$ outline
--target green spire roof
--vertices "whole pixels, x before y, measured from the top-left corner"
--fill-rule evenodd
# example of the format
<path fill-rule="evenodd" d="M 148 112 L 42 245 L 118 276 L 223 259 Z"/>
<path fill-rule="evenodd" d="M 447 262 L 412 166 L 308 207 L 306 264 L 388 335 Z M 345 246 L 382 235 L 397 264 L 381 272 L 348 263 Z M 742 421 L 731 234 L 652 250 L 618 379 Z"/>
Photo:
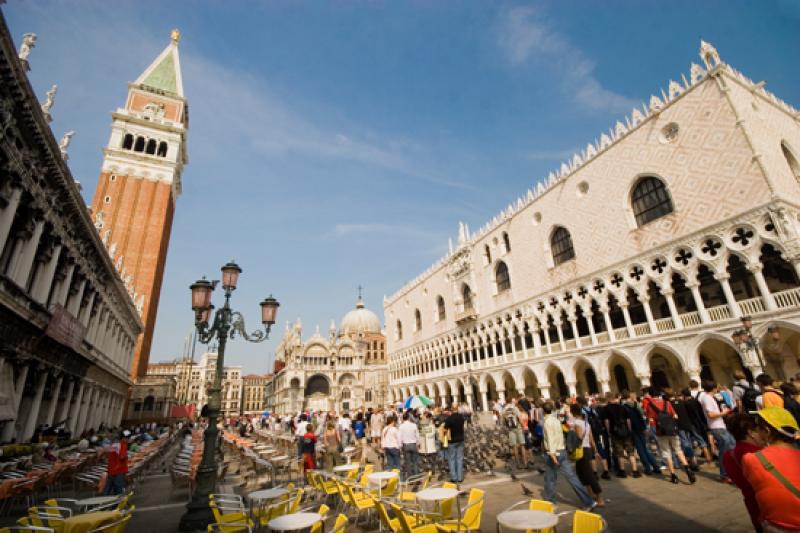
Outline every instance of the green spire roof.
<path fill-rule="evenodd" d="M 167 54 L 155 67 L 142 82 L 142 84 L 151 87 L 172 93 L 178 93 L 177 86 L 177 78 L 173 54 Z"/>

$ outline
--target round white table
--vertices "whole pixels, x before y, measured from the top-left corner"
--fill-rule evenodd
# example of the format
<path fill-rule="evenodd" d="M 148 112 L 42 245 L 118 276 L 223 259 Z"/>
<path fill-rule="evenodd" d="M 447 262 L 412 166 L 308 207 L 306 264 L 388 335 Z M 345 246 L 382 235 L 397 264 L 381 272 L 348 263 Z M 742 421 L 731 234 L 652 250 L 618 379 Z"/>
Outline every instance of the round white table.
<path fill-rule="evenodd" d="M 380 499 L 382 496 L 381 492 L 384 485 L 391 479 L 398 477 L 398 473 L 389 471 L 381 471 L 368 474 L 367 479 L 370 485 L 376 486 L 378 489 L 378 495 Z"/>
<path fill-rule="evenodd" d="M 334 472 L 348 472 L 354 470 L 356 470 L 360 468 L 359 464 L 350 463 L 342 465 L 336 466 L 333 469 Z"/>
<path fill-rule="evenodd" d="M 257 501 L 274 499 L 288 494 L 288 489 L 280 487 L 276 487 L 274 488 L 266 489 L 253 492 L 247 495 L 247 498 L 251 500 Z"/>
<path fill-rule="evenodd" d="M 119 496 L 98 496 L 79 500 L 74 503 L 77 507 L 85 509 L 92 507 L 100 506 L 116 502 L 122 498 Z"/>
<path fill-rule="evenodd" d="M 460 507 L 458 499 L 459 489 L 439 487 L 422 490 L 416 493 L 416 497 L 420 504 L 427 503 L 429 506 L 422 505 L 424 509 L 426 507 L 434 512 L 440 512 L 440 506 L 442 501 L 453 499 L 455 500 L 457 506 L 459 507 L 458 514 L 460 517 Z"/>
<path fill-rule="evenodd" d="M 323 519 L 318 513 L 306 512 L 301 512 L 282 516 L 269 521 L 268 524 L 269 529 L 275 531 L 294 531 L 309 528 Z"/>
<path fill-rule="evenodd" d="M 555 514 L 544 511 L 536 510 L 513 510 L 500 513 L 497 517 L 499 525 L 507 529 L 518 531 L 532 530 L 538 531 L 554 527 L 558 524 L 558 518 Z"/>

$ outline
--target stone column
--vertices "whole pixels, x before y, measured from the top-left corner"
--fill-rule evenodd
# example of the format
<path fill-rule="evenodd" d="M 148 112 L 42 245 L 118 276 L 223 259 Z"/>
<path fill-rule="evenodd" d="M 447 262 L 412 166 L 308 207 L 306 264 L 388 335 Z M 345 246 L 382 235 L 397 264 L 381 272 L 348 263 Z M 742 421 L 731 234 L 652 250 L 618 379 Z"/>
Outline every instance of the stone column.
<path fill-rule="evenodd" d="M 59 242 L 52 247 L 50 258 L 47 262 L 42 264 L 40 268 L 40 274 L 36 279 L 32 288 L 31 296 L 43 305 L 47 305 L 47 300 L 52 286 L 62 247 Z"/>
<path fill-rule="evenodd" d="M 680 330 L 685 328 L 684 327 L 682 320 L 677 310 L 673 295 L 675 290 L 669 289 L 663 290 L 660 292 L 665 296 L 670 312 L 672 318 L 676 329 Z"/>
<path fill-rule="evenodd" d="M 755 278 L 761 296 L 764 302 L 765 308 L 767 310 L 775 310 L 777 307 L 774 297 L 770 291 L 763 275 L 763 265 L 759 264 L 752 265 L 748 268 Z"/>
<path fill-rule="evenodd" d="M 483 389 L 479 388 L 479 390 L 481 398 L 481 403 L 482 409 L 484 412 L 488 412 L 488 404 L 487 391 L 484 387 Z"/>
<path fill-rule="evenodd" d="M 650 296 L 646 294 L 639 297 L 639 298 L 643 306 L 646 315 L 646 319 L 649 327 L 650 333 L 653 334 L 657 333 L 657 328 L 650 304 Z"/>
<path fill-rule="evenodd" d="M 541 340 L 539 336 L 541 329 L 536 321 L 535 327 L 531 330 L 535 356 L 541 356 Z"/>
<path fill-rule="evenodd" d="M 91 311 L 96 297 L 97 293 L 96 291 L 92 290 L 87 300 L 86 304 L 81 311 L 79 319 L 88 329 Z"/>
<path fill-rule="evenodd" d="M 620 300 L 619 304 L 622 311 L 625 323 L 629 338 L 635 338 L 636 336 L 635 331 L 633 327 L 628 308 L 628 302 Z M 650 313 L 649 306 L 645 304 L 644 306 L 646 313 Z M 652 321 L 652 315 L 648 315 L 649 321 Z"/>
<path fill-rule="evenodd" d="M 616 337 L 611 319 L 610 318 L 610 309 L 605 302 L 600 305 L 601 314 L 603 314 L 604 320 L 609 337 L 611 342 L 616 342 Z"/>
<path fill-rule="evenodd" d="M 687 285 L 690 289 L 692 293 L 693 299 L 702 323 L 705 324 L 710 322 L 710 318 L 707 310 L 702 299 L 702 296 L 699 290 L 699 283 L 695 282 L 693 283 L 687 283 Z"/>
<path fill-rule="evenodd" d="M 83 402 L 80 408 L 77 426 L 77 433 L 80 434 L 87 430 L 86 424 L 88 416 L 89 409 L 94 402 L 94 397 L 96 393 L 96 389 L 93 384 L 88 383 L 89 390 L 84 392 Z"/>
<path fill-rule="evenodd" d="M 575 339 L 577 348 L 582 348 L 582 343 L 578 331 L 577 325 L 575 317 L 570 317 L 569 320 L 574 339 Z"/>
<path fill-rule="evenodd" d="M 543 331 L 543 335 L 545 340 L 545 343 L 547 354 L 552 354 L 552 350 L 548 327 L 544 327 L 542 331 Z M 545 321 L 544 325 L 547 326 L 547 324 Z"/>
<path fill-rule="evenodd" d="M 67 305 L 67 309 L 70 314 L 77 319 L 80 313 L 80 307 L 87 282 L 86 278 L 84 278 L 79 281 L 76 292 L 70 296 Z"/>
<path fill-rule="evenodd" d="M 15 435 L 15 426 L 20 420 L 20 413 L 19 411 L 23 393 L 29 370 L 29 366 L 26 364 L 20 369 L 20 373 L 15 382 L 12 400 L 14 403 L 13 407 L 16 414 L 16 418 L 12 420 L 7 421 L 3 429 L 1 440 L 8 443 Z"/>
<path fill-rule="evenodd" d="M 650 375 L 646 374 L 640 374 L 636 376 L 639 379 L 641 387 L 644 388 L 651 386 Z"/>
<path fill-rule="evenodd" d="M 581 307 L 581 313 L 585 320 L 586 320 L 590 335 L 592 345 L 597 345 L 598 341 L 592 319 L 592 312 L 590 307 Z"/>
<path fill-rule="evenodd" d="M 44 422 L 45 423 L 51 426 L 54 422 L 54 418 L 59 399 L 60 392 L 63 380 L 63 373 L 59 373 L 58 377 L 56 379 L 56 383 L 52 390 L 51 399 L 49 404 L 46 418 Z"/>
<path fill-rule="evenodd" d="M 530 357 L 530 355 L 528 351 L 529 346 L 528 348 L 525 338 L 526 336 L 523 329 L 520 333 L 520 338 L 522 346 L 522 350 L 524 359 L 526 359 Z"/>
<path fill-rule="evenodd" d="M 733 318 L 739 318 L 742 316 L 741 311 L 730 286 L 729 281 L 730 275 L 726 272 L 713 275 L 718 282 L 719 282 L 723 290 L 727 304 L 731 312 Z"/>
<path fill-rule="evenodd" d="M 542 398 L 546 399 L 550 399 L 550 384 L 548 383 L 539 383 L 538 386 Z"/>
<path fill-rule="evenodd" d="M 599 380 L 600 390 L 603 394 L 610 392 L 610 384 L 609 380 Z"/>
<path fill-rule="evenodd" d="M 66 306 L 66 305 L 76 266 L 74 262 L 69 262 L 66 267 L 66 271 L 63 278 L 58 287 L 57 292 L 53 297 L 54 302 L 62 306 Z"/>
<path fill-rule="evenodd" d="M 559 343 L 561 347 L 561 352 L 566 351 L 566 346 L 565 341 L 563 335 L 562 326 L 561 328 L 563 321 L 562 323 L 560 317 L 558 321 L 554 321 L 556 328 L 559 340 Z"/>
<path fill-rule="evenodd" d="M 577 382 L 573 380 L 574 381 L 567 381 L 568 391 L 569 389 L 570 396 L 577 396 L 577 387 L 576 389 Z"/>
<path fill-rule="evenodd" d="M 49 375 L 48 371 L 40 369 L 35 389 L 34 396 L 31 402 L 30 409 L 28 413 L 22 430 L 19 436 L 19 441 L 24 442 L 30 440 L 36 428 L 42 401 L 43 392 Z"/>
<path fill-rule="evenodd" d="M 0 254 L 2 254 L 8 239 L 10 232 L 17 210 L 21 198 L 22 192 L 21 188 L 12 186 L 11 192 L 6 204 L 0 212 Z"/>
<path fill-rule="evenodd" d="M 26 287 L 27 281 L 31 271 L 39 243 L 44 227 L 44 220 L 34 220 L 31 237 L 21 245 L 17 256 L 13 263 L 13 271 L 9 272 L 9 277 L 20 287 Z"/>
<path fill-rule="evenodd" d="M 67 419 L 68 414 L 71 404 L 75 381 L 73 378 L 69 378 L 68 381 L 67 390 L 65 400 L 58 411 L 57 417 L 57 421 L 61 421 Z"/>

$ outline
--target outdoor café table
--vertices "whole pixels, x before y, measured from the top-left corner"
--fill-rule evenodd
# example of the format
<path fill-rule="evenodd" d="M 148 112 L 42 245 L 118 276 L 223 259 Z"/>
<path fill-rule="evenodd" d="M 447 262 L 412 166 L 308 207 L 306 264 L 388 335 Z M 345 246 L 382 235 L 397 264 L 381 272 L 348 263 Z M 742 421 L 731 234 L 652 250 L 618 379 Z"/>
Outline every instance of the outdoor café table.
<path fill-rule="evenodd" d="M 498 529 L 498 533 L 500 530 L 500 526 L 505 529 L 520 531 L 530 530 L 539 531 L 555 527 L 558 522 L 558 516 L 549 512 L 538 510 L 512 510 L 500 513 L 497 517 Z"/>
<path fill-rule="evenodd" d="M 120 496 L 100 496 L 96 497 L 93 497 L 76 501 L 74 504 L 77 507 L 85 510 L 92 507 L 96 507 L 108 504 L 119 501 L 121 499 Z"/>
<path fill-rule="evenodd" d="M 344 448 L 342 452 L 343 456 L 347 457 L 348 463 L 350 463 L 352 459 L 352 456 L 355 455 L 356 449 L 357 448 L 349 446 L 345 448 Z"/>
<path fill-rule="evenodd" d="M 460 517 L 460 506 L 457 498 L 459 493 L 458 489 L 439 487 L 438 487 L 421 490 L 416 493 L 416 497 L 420 504 L 427 503 L 432 503 L 433 511 L 436 512 L 441 512 L 439 508 L 442 501 L 453 499 L 459 507 L 458 514 Z"/>
<path fill-rule="evenodd" d="M 87 533 L 106 523 L 112 522 L 120 518 L 121 514 L 119 511 L 100 511 L 81 514 L 66 518 L 63 522 L 63 528 L 60 533 Z"/>
<path fill-rule="evenodd" d="M 250 503 L 250 511 L 252 515 L 253 503 L 258 502 L 267 501 L 275 499 L 288 494 L 288 489 L 281 487 L 275 487 L 273 488 L 255 491 L 247 495 L 247 497 Z"/>
<path fill-rule="evenodd" d="M 352 463 L 340 465 L 333 467 L 333 471 L 337 473 L 343 473 L 359 469 L 361 465 Z"/>
<path fill-rule="evenodd" d="M 322 520 L 321 514 L 310 512 L 300 512 L 282 516 L 269 521 L 268 524 L 269 529 L 273 531 L 295 531 L 309 528 Z"/>
<path fill-rule="evenodd" d="M 377 486 L 378 490 L 378 497 L 382 499 L 382 488 L 390 479 L 398 477 L 398 473 L 390 471 L 383 471 L 379 472 L 368 474 L 367 479 L 370 485 Z"/>

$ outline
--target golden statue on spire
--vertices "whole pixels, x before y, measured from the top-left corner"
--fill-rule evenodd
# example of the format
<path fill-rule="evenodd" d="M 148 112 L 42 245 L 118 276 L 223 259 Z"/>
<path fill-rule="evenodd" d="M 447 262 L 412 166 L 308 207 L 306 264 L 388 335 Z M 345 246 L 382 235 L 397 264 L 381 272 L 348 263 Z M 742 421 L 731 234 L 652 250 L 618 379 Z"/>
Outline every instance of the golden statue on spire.
<path fill-rule="evenodd" d="M 171 38 L 172 42 L 176 44 L 179 42 L 180 38 L 180 31 L 176 28 L 171 31 Z"/>

